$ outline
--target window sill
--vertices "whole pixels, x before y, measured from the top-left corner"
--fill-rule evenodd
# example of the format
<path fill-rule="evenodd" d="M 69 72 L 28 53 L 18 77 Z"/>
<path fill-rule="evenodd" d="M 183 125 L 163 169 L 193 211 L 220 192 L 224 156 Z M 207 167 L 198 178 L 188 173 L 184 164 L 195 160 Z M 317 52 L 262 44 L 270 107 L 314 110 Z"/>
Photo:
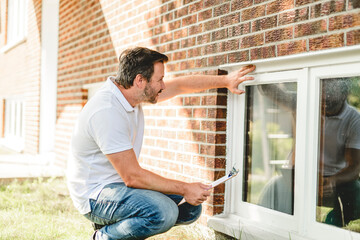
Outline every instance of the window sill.
<path fill-rule="evenodd" d="M 24 140 L 23 138 L 11 137 L 7 137 L 3 138 L 0 138 L 0 147 L 1 145 L 9 149 L 19 153 L 22 153 L 24 149 Z"/>
<path fill-rule="evenodd" d="M 221 232 L 237 239 L 258 239 L 265 240 L 269 239 L 286 240 L 292 239 L 303 240 L 310 239 L 308 238 L 304 238 L 296 233 L 287 231 L 283 229 L 275 229 L 274 227 L 268 228 L 262 224 L 259 227 L 259 223 L 252 222 L 238 216 L 234 214 L 230 214 L 226 215 L 222 214 L 211 217 L 208 221 L 207 225 L 216 231 Z"/>
<path fill-rule="evenodd" d="M 0 50 L 1 53 L 6 53 L 12 49 L 25 42 L 26 42 L 27 38 L 26 37 L 22 37 L 24 38 L 21 38 L 17 40 L 11 42 L 7 44 L 2 48 Z"/>

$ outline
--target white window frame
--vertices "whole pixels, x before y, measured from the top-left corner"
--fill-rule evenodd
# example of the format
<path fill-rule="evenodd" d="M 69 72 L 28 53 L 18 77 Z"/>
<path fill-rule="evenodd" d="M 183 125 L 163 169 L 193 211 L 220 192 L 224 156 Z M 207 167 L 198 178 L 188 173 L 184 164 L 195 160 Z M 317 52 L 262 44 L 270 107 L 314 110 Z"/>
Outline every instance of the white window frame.
<path fill-rule="evenodd" d="M 96 92 L 103 86 L 105 82 L 95 82 L 97 83 L 92 83 L 83 85 L 83 89 L 87 90 L 88 94 L 87 99 L 88 100 L 95 95 Z"/>
<path fill-rule="evenodd" d="M 25 140 L 25 102 L 20 98 L 13 97 L 11 98 L 6 98 L 5 101 L 4 124 L 4 137 L 1 142 L 5 146 L 16 151 L 20 152 L 24 150 Z"/>
<path fill-rule="evenodd" d="M 294 214 L 290 215 L 242 201 L 244 146 L 245 134 L 245 94 L 239 96 L 229 93 L 228 97 L 227 154 L 227 171 L 236 163 L 240 170 L 240 174 L 234 180 L 226 182 L 225 191 L 225 200 L 224 213 L 209 219 L 208 225 L 216 230 L 237 238 L 242 237 L 246 239 L 340 239 L 348 240 L 353 239 L 360 240 L 360 234 L 325 224 L 316 222 L 317 181 L 319 132 L 319 99 L 320 79 L 330 77 L 360 75 L 360 46 L 343 48 L 299 55 L 223 66 L 221 68 L 230 72 L 248 64 L 254 64 L 258 67 L 254 73 L 255 80 L 241 85 L 255 85 L 261 83 L 270 83 L 292 81 L 297 81 L 297 101 L 296 144 L 294 199 Z M 236 120 L 237 128 L 233 127 Z"/>
<path fill-rule="evenodd" d="M 27 31 L 27 14 L 28 14 L 27 10 L 28 0 L 7 0 L 7 23 L 6 46 L 0 50 L 3 52 L 9 51 L 9 50 L 26 41 Z"/>

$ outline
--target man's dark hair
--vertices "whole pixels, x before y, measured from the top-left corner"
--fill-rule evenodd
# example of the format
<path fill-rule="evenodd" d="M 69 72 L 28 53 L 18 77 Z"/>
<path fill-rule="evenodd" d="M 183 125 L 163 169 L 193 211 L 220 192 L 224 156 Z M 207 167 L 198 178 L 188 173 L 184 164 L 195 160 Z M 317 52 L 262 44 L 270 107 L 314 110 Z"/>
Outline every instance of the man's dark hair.
<path fill-rule="evenodd" d="M 122 52 L 119 58 L 119 68 L 118 73 L 115 79 L 115 82 L 127 89 L 133 86 L 133 82 L 137 74 L 141 74 L 149 82 L 154 72 L 154 63 L 159 62 L 165 63 L 168 61 L 168 57 L 165 55 L 156 51 L 147 48 L 141 47 L 137 47 L 129 49 Z"/>

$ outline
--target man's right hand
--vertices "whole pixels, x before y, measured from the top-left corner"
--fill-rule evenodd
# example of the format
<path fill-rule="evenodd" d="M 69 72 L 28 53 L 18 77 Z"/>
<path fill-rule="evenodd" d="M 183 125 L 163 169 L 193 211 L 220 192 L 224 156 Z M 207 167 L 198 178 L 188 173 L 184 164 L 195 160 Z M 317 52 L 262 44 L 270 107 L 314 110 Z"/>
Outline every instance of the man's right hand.
<path fill-rule="evenodd" d="M 198 182 L 194 182 L 196 183 L 186 183 L 184 197 L 186 201 L 187 202 L 192 205 L 196 206 L 202 203 L 207 200 L 207 197 L 211 195 L 210 194 L 209 188 L 212 186 Z"/>

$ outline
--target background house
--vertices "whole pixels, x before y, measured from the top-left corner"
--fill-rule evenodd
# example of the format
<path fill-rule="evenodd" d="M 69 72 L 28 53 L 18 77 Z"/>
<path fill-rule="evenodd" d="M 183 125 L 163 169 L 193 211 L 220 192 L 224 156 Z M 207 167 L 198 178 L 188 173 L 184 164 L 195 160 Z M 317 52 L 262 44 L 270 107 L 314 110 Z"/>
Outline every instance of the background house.
<path fill-rule="evenodd" d="M 71 132 L 78 114 L 87 100 L 108 76 L 116 74 L 119 54 L 126 48 L 134 46 L 146 46 L 167 54 L 170 60 L 166 67 L 167 78 L 182 74 L 224 74 L 220 69 L 232 70 L 234 65 L 252 61 L 269 64 L 266 59 L 274 60 L 289 56 L 309 56 L 338 49 L 338 56 L 347 55 L 346 49 L 357 51 L 360 44 L 360 3 L 356 0 L 162 0 L 111 1 L 100 0 L 0 0 L 0 130 L 1 144 L 26 156 L 21 162 L 28 161 L 39 166 L 62 169 L 66 167 Z M 225 88 L 181 96 L 160 104 L 145 106 L 146 126 L 144 144 L 140 160 L 142 165 L 164 176 L 189 181 L 212 181 L 224 175 L 230 146 L 227 141 L 229 137 L 228 93 Z M 205 224 L 209 217 L 224 212 L 225 185 L 216 188 L 213 195 L 204 206 L 204 215 L 200 221 Z M 11 158 L 12 162 L 20 159 Z M 235 191 L 228 189 L 229 194 Z M 275 64 L 287 63 L 279 61 Z"/>

